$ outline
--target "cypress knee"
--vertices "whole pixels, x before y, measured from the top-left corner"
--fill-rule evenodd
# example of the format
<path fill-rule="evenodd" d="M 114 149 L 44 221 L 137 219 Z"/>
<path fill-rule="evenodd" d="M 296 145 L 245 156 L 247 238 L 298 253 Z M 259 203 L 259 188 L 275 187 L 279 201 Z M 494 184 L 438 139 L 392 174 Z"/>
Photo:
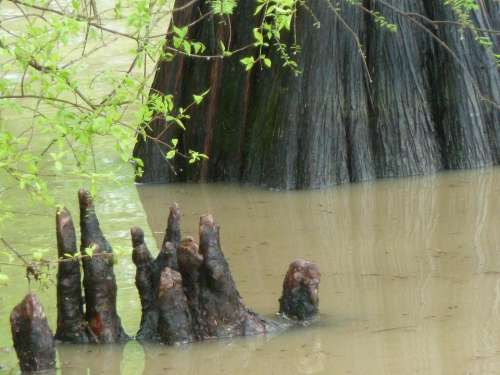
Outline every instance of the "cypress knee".
<path fill-rule="evenodd" d="M 283 290 L 282 295 L 279 301 L 280 305 L 279 312 L 289 318 L 300 320 L 306 320 L 314 317 L 319 311 L 319 303 L 318 290 L 321 276 L 318 268 L 314 263 L 302 259 L 298 259 L 291 263 L 288 270 L 283 283 Z"/>
<path fill-rule="evenodd" d="M 29 293 L 12 311 L 10 317 L 11 328 L 14 345 L 19 361 L 19 364 L 22 372 L 34 372 L 55 369 L 55 348 L 53 335 L 48 324 L 47 319 L 42 306 L 35 294 Z"/>
<path fill-rule="evenodd" d="M 68 258 L 77 252 L 76 236 L 73 221 L 70 212 L 65 208 L 57 210 L 56 216 L 56 227 L 58 254 L 59 261 L 58 265 L 57 282 L 57 322 L 56 339 L 64 342 L 79 343 L 89 343 L 89 338 L 86 330 L 87 325 L 84 319 L 81 283 L 80 263 L 79 259 Z"/>
<path fill-rule="evenodd" d="M 174 202 L 170 208 L 166 232 L 165 239 L 164 243 L 168 241 L 172 243 L 176 246 L 178 246 L 181 240 L 181 231 L 180 226 L 181 212 L 178 204 Z"/>
<path fill-rule="evenodd" d="M 138 227 L 131 228 L 131 233 L 133 248 L 132 257 L 133 261 L 136 266 L 136 271 L 135 282 L 139 293 L 142 309 L 140 328 L 135 338 L 145 340 L 157 338 L 158 322 L 158 309 L 156 301 L 156 288 L 154 284 L 154 260 L 144 241 L 144 232 Z"/>
<path fill-rule="evenodd" d="M 122 327 L 116 308 L 117 288 L 113 267 L 113 255 L 112 248 L 105 238 L 100 228 L 99 222 L 96 216 L 92 197 L 88 191 L 81 189 L 79 193 L 81 238 L 81 254 L 86 255 L 83 260 L 84 278 L 83 282 L 85 291 L 86 309 L 86 318 L 91 329 L 99 343 L 112 343 L 121 341 L 128 338 Z M 88 253 L 88 249 L 93 249 L 92 254 Z"/>
<path fill-rule="evenodd" d="M 158 274 L 158 278 L 160 272 L 166 267 L 171 268 L 178 271 L 177 253 L 177 249 L 173 242 L 166 241 L 162 246 L 154 262 L 154 266 L 156 267 Z"/>
<path fill-rule="evenodd" d="M 204 331 L 200 335 L 205 338 L 216 337 L 226 337 L 262 334 L 266 332 L 265 322 L 244 306 L 231 274 L 229 267 L 221 248 L 220 243 L 219 226 L 215 222 L 212 215 L 205 215 L 200 218 L 199 234 L 200 238 L 200 252 L 203 258 L 203 263 L 200 271 L 200 303 L 203 309 L 204 323 Z"/>
<path fill-rule="evenodd" d="M 158 294 L 158 305 L 160 310 L 159 323 L 159 333 L 162 342 L 168 344 L 185 343 L 193 341 L 191 317 L 182 283 L 182 278 L 179 272 L 166 267 L 161 273 Z"/>
<path fill-rule="evenodd" d="M 174 202 L 172 206 L 171 206 L 164 238 L 160 251 L 155 261 L 155 266 L 157 269 L 158 278 L 162 270 L 166 267 L 168 267 L 178 271 L 177 256 L 177 248 L 181 241 L 181 231 L 180 224 L 181 212 L 178 204 Z"/>
<path fill-rule="evenodd" d="M 203 262 L 203 258 L 199 251 L 199 247 L 196 241 L 191 237 L 187 237 L 180 242 L 177 254 L 179 269 L 183 279 L 183 285 L 191 315 L 193 328 L 193 333 L 196 339 L 201 340 L 204 336 L 205 327 L 202 307 L 200 304 L 200 268 Z"/>

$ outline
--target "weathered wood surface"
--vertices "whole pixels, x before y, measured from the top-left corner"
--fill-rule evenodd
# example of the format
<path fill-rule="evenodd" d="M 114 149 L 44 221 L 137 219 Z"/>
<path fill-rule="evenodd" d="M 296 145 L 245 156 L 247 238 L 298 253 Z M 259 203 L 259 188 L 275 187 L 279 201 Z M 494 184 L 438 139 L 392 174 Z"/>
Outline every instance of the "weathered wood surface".
<path fill-rule="evenodd" d="M 42 305 L 35 294 L 30 293 L 13 309 L 10 316 L 10 320 L 13 342 L 19 361 L 20 368 L 23 373 L 28 373 L 40 371 L 50 370 L 55 368 L 55 345 L 53 335 L 48 324 Z"/>
<path fill-rule="evenodd" d="M 302 259 L 298 259 L 291 263 L 288 270 L 283 283 L 283 288 L 282 295 L 279 301 L 280 307 L 278 312 L 289 318 L 301 320 L 311 319 L 319 313 L 319 287 L 321 275 L 317 266 L 313 263 Z"/>
<path fill-rule="evenodd" d="M 294 29 L 302 50 L 297 59 L 302 74 L 296 77 L 274 56 L 272 70 L 255 68 L 249 73 L 244 72 L 237 55 L 231 59 L 209 61 L 177 56 L 170 62 L 161 62 L 152 85 L 156 91 L 174 94 L 177 105 L 185 107 L 192 101 L 192 94 L 212 88 L 204 102 L 193 110 L 186 133 L 174 127 L 161 134 L 161 141 L 168 143 L 172 137 L 179 138 L 180 151 L 201 150 L 211 158 L 195 166 L 178 157 L 173 163 L 175 174 L 165 160 L 163 148 L 139 137 L 133 154 L 145 161 L 142 182 L 209 181 L 240 181 L 287 189 L 318 187 L 377 178 L 426 174 L 445 169 L 472 168 L 499 164 L 500 158 L 500 75 L 493 55 L 476 41 L 474 34 L 451 23 L 434 27 L 422 18 L 403 15 L 418 13 L 432 20 L 456 21 L 454 14 L 441 0 L 389 0 L 383 3 L 369 0 L 363 3 L 370 11 L 376 11 L 399 28 L 396 33 L 379 26 L 360 9 L 345 2 L 340 2 L 337 15 L 328 6 L 328 2 L 312 2 L 308 5 L 322 25 L 318 30 L 314 25 L 315 21 L 303 7 L 298 8 Z M 253 2 L 239 2 L 236 12 L 231 18 L 231 37 L 233 50 L 252 43 L 252 31 L 259 19 L 253 16 Z M 220 54 L 218 40 L 227 41 L 229 30 L 217 17 L 208 17 L 190 29 L 189 38 L 204 41 L 209 54 Z M 481 29 L 497 29 L 500 24 L 500 2 L 493 0 L 485 0 L 472 16 L 472 22 Z M 186 25 L 207 10 L 207 1 L 201 1 L 175 14 L 177 26 Z M 150 136 L 159 135 L 165 124 L 156 118 L 151 124 Z M 354 35 L 359 38 L 366 58 L 367 70 Z M 499 48 L 499 38 L 493 35 L 494 50 Z M 440 38 L 450 47 L 446 50 L 436 38 Z M 176 5 L 184 5 L 187 0 L 177 0 Z"/>
<path fill-rule="evenodd" d="M 139 228 L 132 228 L 133 260 L 137 267 L 136 282 L 142 305 L 142 313 L 141 326 L 136 338 L 143 340 L 153 340 L 158 339 L 167 344 L 173 344 L 227 337 L 260 335 L 281 330 L 289 327 L 291 322 L 280 322 L 260 317 L 245 306 L 237 289 L 221 247 L 220 238 L 220 230 L 212 215 L 200 216 L 199 229 L 199 243 L 190 236 L 177 243 L 172 235 L 167 235 L 156 260 L 153 259 L 144 242 L 144 232 Z M 303 321 L 313 318 L 318 312 L 318 291 L 320 276 L 317 266 L 305 260 L 297 260 L 291 264 L 283 285 L 283 295 L 280 301 L 280 312 L 288 318 Z M 175 203 L 171 208 L 166 233 L 178 233 L 180 239 L 180 209 Z M 175 262 L 157 261 L 165 256 L 165 250 L 168 246 L 169 259 L 175 259 Z"/>
<path fill-rule="evenodd" d="M 122 341 L 128 338 L 122 327 L 116 308 L 117 288 L 113 267 L 113 257 L 112 248 L 102 233 L 96 214 L 92 198 L 89 192 L 82 189 L 79 193 L 81 240 L 80 251 L 83 256 L 83 265 L 84 275 L 83 282 L 85 294 L 85 311 L 86 319 L 98 343 L 112 343 Z M 92 249 L 92 254 L 89 254 L 90 249 Z"/>
<path fill-rule="evenodd" d="M 181 240 L 180 218 L 181 214 L 178 204 L 171 206 L 164 243 L 157 257 L 153 258 L 144 241 L 144 233 L 138 226 L 130 229 L 133 249 L 132 258 L 136 268 L 136 284 L 140 297 L 142 312 L 140 328 L 136 338 L 140 340 L 159 341 L 171 345 L 220 338 L 261 335 L 286 329 L 291 326 L 290 322 L 266 319 L 256 314 L 245 306 L 238 291 L 222 249 L 220 239 L 220 229 L 212 215 L 201 215 L 199 223 L 199 244 L 191 236 Z M 81 287 L 80 258 L 76 253 L 76 233 L 71 216 L 67 208 L 59 209 L 56 214 L 56 228 L 59 262 L 57 280 L 57 330 L 55 338 L 62 342 L 79 343 L 120 343 L 128 338 L 122 327 L 116 308 L 117 287 L 113 269 L 112 249 L 101 231 L 90 192 L 82 189 L 79 193 L 81 237 L 81 252 L 83 260 L 84 278 L 85 312 Z M 22 372 L 36 372 L 55 368 L 55 341 L 42 307 L 35 294 L 29 294 L 12 311 L 10 319 L 14 345 Z M 296 260 L 290 265 L 283 284 L 283 292 L 280 302 L 280 312 L 284 317 L 301 321 L 309 320 L 318 314 L 320 273 L 316 265 L 306 260 Z"/>
<path fill-rule="evenodd" d="M 161 341 L 167 344 L 188 343 L 193 341 L 193 333 L 191 319 L 191 315 L 188 306 L 186 296 L 183 289 L 182 278 L 180 273 L 166 266 L 161 272 L 160 281 L 158 289 L 158 304 L 160 313 L 159 316 L 158 329 Z"/>
<path fill-rule="evenodd" d="M 141 301 L 142 311 L 141 324 L 138 332 L 136 338 L 140 340 L 153 340 L 159 337 L 160 333 L 158 325 L 160 314 L 160 306 L 166 304 L 158 302 L 159 289 L 161 285 L 161 276 L 163 269 L 168 268 L 174 271 L 178 271 L 176 243 L 178 245 L 181 237 L 180 226 L 180 208 L 174 203 L 170 208 L 169 217 L 164 240 L 158 255 L 154 260 L 144 241 L 144 233 L 141 228 L 135 227 L 131 229 L 132 244 L 133 248 L 132 257 L 133 261 L 136 266 L 136 285 L 138 289 Z"/>
<path fill-rule="evenodd" d="M 89 336 L 83 310 L 83 298 L 81 284 L 80 259 L 69 258 L 77 253 L 77 246 L 75 229 L 71 215 L 67 209 L 63 208 L 56 211 L 56 227 L 58 254 L 59 264 L 58 262 L 57 285 L 57 328 L 55 338 L 61 341 L 76 343 L 89 343 Z"/>
<path fill-rule="evenodd" d="M 156 276 L 153 258 L 149 250 L 144 242 L 144 234 L 141 228 L 135 227 L 131 229 L 132 244 L 133 246 L 132 258 L 136 268 L 135 283 L 139 293 L 142 311 L 140 327 L 135 337 L 140 340 L 149 340 L 156 339 L 158 335 L 158 325 L 159 313 L 157 305 L 157 287 L 155 284 L 155 276 Z"/>

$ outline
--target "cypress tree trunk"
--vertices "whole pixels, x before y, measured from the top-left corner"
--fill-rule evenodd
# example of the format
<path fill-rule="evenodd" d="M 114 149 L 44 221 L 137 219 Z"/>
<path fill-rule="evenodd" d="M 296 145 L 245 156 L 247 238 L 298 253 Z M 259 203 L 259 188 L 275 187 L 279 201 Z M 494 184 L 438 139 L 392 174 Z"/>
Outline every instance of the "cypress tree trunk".
<path fill-rule="evenodd" d="M 442 169 L 473 168 L 496 164 L 500 161 L 500 112 L 496 103 L 500 103 L 500 77 L 491 52 L 479 44 L 471 32 L 461 30 L 456 24 L 442 23 L 431 24 L 428 20 L 456 21 L 453 11 L 440 0 L 364 0 L 363 5 L 369 11 L 376 11 L 398 27 L 397 33 L 376 24 L 376 19 L 359 8 L 344 1 L 336 8 L 326 1 L 308 2 L 309 10 L 299 6 L 294 25 L 295 34 L 302 49 L 296 60 L 302 73 L 297 76 L 282 66 L 279 56 L 272 56 L 273 68 L 264 70 L 255 65 L 251 72 L 244 72 L 238 56 L 227 59 L 200 59 L 177 56 L 170 62 L 161 62 L 153 84 L 154 90 L 175 95 L 177 104 L 186 107 L 192 100 L 192 95 L 211 89 L 204 102 L 193 111 L 186 133 L 171 127 L 159 137 L 164 143 L 175 137 L 180 139 L 180 150 L 186 152 L 190 149 L 205 152 L 211 159 L 192 165 L 179 157 L 170 167 L 163 156 L 167 150 L 153 141 L 139 139 L 133 154 L 145 163 L 142 182 L 164 182 L 209 180 L 239 181 L 288 189 L 325 186 L 384 177 L 396 177 L 431 173 Z M 208 18 L 190 28 L 189 38 L 205 42 L 208 54 L 219 54 L 219 39 L 227 43 L 230 32 L 233 50 L 253 42 L 252 30 L 260 21 L 253 15 L 254 3 L 240 1 L 230 23 L 217 17 Z M 479 1 L 480 10 L 473 14 L 472 21 L 478 28 L 491 29 L 499 27 L 500 4 L 492 0 Z M 205 1 L 174 14 L 175 25 L 186 25 L 208 9 Z M 150 136 L 157 136 L 165 126 L 159 119 L 151 124 Z M 187 2 L 178 0 L 175 5 L 180 6 Z"/>
<path fill-rule="evenodd" d="M 434 110 L 436 126 L 440 129 L 443 153 L 445 155 L 446 167 L 451 169 L 472 168 L 498 164 L 500 153 L 500 112 L 497 107 L 490 105 L 489 100 L 500 104 L 500 77 L 494 60 L 475 39 L 470 31 L 461 32 L 455 28 L 443 26 L 438 28 L 435 34 L 449 46 L 450 50 L 446 51 L 435 40 L 430 62 L 431 70 L 431 78 L 434 83 Z M 500 19 L 500 3 L 493 1 L 480 1 L 481 10 L 474 14 L 473 23 L 483 29 L 492 29 L 497 26 Z M 426 6 L 431 18 L 455 20 L 451 10 L 440 2 L 425 0 Z M 498 49 L 498 36 L 493 41 Z"/>

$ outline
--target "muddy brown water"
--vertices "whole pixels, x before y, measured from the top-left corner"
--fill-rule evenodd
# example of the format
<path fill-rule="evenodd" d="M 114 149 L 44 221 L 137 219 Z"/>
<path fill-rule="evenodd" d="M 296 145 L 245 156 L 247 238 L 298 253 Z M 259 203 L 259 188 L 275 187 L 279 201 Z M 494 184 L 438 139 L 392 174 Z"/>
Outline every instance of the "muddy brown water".
<path fill-rule="evenodd" d="M 156 242 L 162 237 L 170 203 L 177 200 L 183 211 L 183 234 L 197 236 L 197 219 L 202 213 L 212 212 L 221 226 L 222 246 L 245 304 L 262 314 L 272 316 L 276 311 L 283 277 L 289 262 L 298 257 L 305 257 L 318 263 L 322 272 L 320 292 L 321 320 L 313 325 L 274 336 L 217 341 L 174 347 L 133 342 L 115 346 L 89 346 L 59 345 L 58 350 L 58 374 L 331 374 L 500 374 L 500 168 L 475 171 L 444 173 L 436 176 L 382 181 L 311 191 L 279 192 L 233 185 L 125 185 L 113 191 L 103 191 L 97 211 L 110 243 L 129 252 L 121 257 L 116 268 L 119 287 L 118 307 L 127 331 L 132 334 L 137 330 L 140 317 L 139 299 L 134 286 L 134 269 L 131 261 L 128 228 L 134 224 L 149 228 L 149 246 L 156 253 Z M 21 272 L 4 269 L 11 277 L 10 286 L 0 289 L 0 361 L 4 373 L 18 373 L 7 322 L 9 311 L 28 289 Z M 52 216 L 26 216 L 3 224 L 10 238 L 24 230 L 29 235 L 16 238 L 16 247 L 38 244 L 56 250 Z M 52 326 L 55 322 L 55 288 L 51 286 L 40 292 Z M 73 185 L 60 183 L 66 201 L 75 201 Z"/>

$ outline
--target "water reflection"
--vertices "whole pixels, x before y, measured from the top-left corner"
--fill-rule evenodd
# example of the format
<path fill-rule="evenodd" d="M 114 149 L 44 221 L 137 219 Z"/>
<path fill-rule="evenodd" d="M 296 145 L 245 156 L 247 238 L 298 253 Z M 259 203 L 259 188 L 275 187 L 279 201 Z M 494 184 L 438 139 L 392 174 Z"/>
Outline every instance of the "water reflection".
<path fill-rule="evenodd" d="M 283 345 L 286 341 L 287 334 L 276 336 L 226 340 L 185 345 L 171 348 L 158 344 L 145 343 L 141 344 L 144 351 L 145 359 L 143 375 L 152 375 L 168 373 L 179 374 L 225 373 L 232 374 L 245 372 L 265 374 L 269 373 L 310 374 L 320 373 L 325 370 L 325 359 L 327 355 L 322 346 L 320 330 L 310 330 L 301 328 L 293 331 L 292 335 L 299 334 L 303 342 L 297 355 L 293 354 L 294 349 Z M 288 358 L 286 363 L 282 363 L 280 357 Z M 282 346 L 277 354 L 276 345 Z"/>
<path fill-rule="evenodd" d="M 272 316 L 277 310 L 282 280 L 291 259 L 305 256 L 319 264 L 322 274 L 320 293 L 321 321 L 315 325 L 276 336 L 203 343 L 177 347 L 129 342 L 124 346 L 58 346 L 62 374 L 92 373 L 125 374 L 291 374 L 414 374 L 431 375 L 454 374 L 498 374 L 500 367 L 500 227 L 500 168 L 486 170 L 451 173 L 430 177 L 382 181 L 315 191 L 273 192 L 255 188 L 226 185 L 200 185 L 138 186 L 139 202 L 135 193 L 128 190 L 109 191 L 99 207 L 100 218 L 111 243 L 129 248 L 128 226 L 146 225 L 140 204 L 144 207 L 149 225 L 156 236 L 147 238 L 152 251 L 162 238 L 170 204 L 176 200 L 183 210 L 183 234 L 197 236 L 198 215 L 211 211 L 220 224 L 222 245 L 245 305 L 262 314 Z M 116 272 L 119 286 L 118 309 L 127 332 L 133 335 L 140 321 L 139 299 L 134 286 L 134 268 L 127 256 L 120 259 Z M 37 235 L 22 240 L 53 244 L 52 216 L 47 224 L 38 218 L 28 217 L 16 222 L 17 229 Z M 0 319 L 7 322 L 9 310 L 25 291 L 21 274 L 11 273 L 13 285 L 8 294 L 0 294 Z M 52 326 L 55 327 L 55 290 L 49 289 L 40 293 Z M 16 366 L 15 353 L 0 351 L 0 363 L 9 371 Z M 11 344 L 7 325 L 0 325 L 0 345 L 6 347 Z M 75 198 L 72 185 L 68 200 Z"/>
<path fill-rule="evenodd" d="M 61 375 L 75 375 L 86 374 L 90 375 L 105 374 L 120 374 L 125 344 L 109 345 L 76 345 L 62 344 L 57 347 L 59 359 L 59 366 Z"/>
<path fill-rule="evenodd" d="M 263 191 L 255 188 L 223 185 L 190 186 L 180 185 L 139 187 L 139 194 L 157 241 L 161 239 L 170 203 L 177 200 L 184 211 L 184 231 L 195 236 L 198 216 L 206 212 L 214 213 L 222 229 L 222 245 L 247 305 L 260 312 L 271 313 L 275 311 L 282 277 L 289 261 L 300 256 L 308 257 L 319 264 L 323 274 L 320 296 L 322 312 L 334 317 L 336 324 L 319 332 L 323 348 L 315 355 L 324 360 L 307 362 L 301 350 L 289 352 L 294 343 L 290 337 L 279 345 L 267 344 L 266 352 L 273 353 L 273 358 L 259 357 L 270 363 L 278 361 L 281 374 L 291 370 L 288 365 L 294 361 L 294 373 L 301 371 L 297 358 L 302 358 L 303 367 L 315 371 L 311 363 L 318 364 L 318 372 L 329 373 L 334 369 L 341 373 L 372 374 L 391 373 L 398 374 L 415 373 L 428 374 L 485 373 L 500 366 L 500 318 L 498 311 L 500 284 L 500 239 L 497 229 L 500 225 L 500 169 L 490 169 L 338 187 L 321 191 L 279 192 Z M 282 348 L 288 351 L 287 357 L 281 360 Z M 328 354 L 321 354 L 326 346 Z"/>

